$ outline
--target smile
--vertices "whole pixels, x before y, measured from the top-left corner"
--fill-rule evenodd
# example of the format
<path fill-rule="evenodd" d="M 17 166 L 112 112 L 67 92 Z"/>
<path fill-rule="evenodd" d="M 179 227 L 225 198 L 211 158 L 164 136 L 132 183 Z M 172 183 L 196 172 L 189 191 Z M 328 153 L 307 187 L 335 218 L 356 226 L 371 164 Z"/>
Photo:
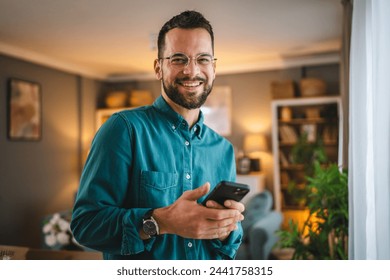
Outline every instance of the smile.
<path fill-rule="evenodd" d="M 203 83 L 199 81 L 185 81 L 180 83 L 179 84 L 185 87 L 197 87 L 201 85 Z"/>

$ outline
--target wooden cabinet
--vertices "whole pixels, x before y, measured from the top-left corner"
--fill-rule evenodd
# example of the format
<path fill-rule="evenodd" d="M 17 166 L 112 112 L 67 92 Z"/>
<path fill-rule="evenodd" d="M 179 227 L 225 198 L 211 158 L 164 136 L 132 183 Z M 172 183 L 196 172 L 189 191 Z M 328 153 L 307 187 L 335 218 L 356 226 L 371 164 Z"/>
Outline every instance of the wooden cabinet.
<path fill-rule="evenodd" d="M 342 113 L 341 98 L 337 96 L 331 96 L 327 97 L 281 99 L 272 101 L 272 120 L 273 124 L 272 133 L 272 141 L 274 160 L 274 193 L 276 210 L 280 211 L 285 210 L 290 210 L 305 209 L 305 205 L 296 202 L 292 202 L 290 195 L 292 189 L 298 193 L 300 188 L 303 190 L 306 182 L 307 168 L 311 168 L 309 161 L 298 163 L 296 159 L 298 151 L 305 153 L 305 149 L 318 145 L 327 158 L 327 162 L 337 162 L 341 166 L 342 158 Z"/>

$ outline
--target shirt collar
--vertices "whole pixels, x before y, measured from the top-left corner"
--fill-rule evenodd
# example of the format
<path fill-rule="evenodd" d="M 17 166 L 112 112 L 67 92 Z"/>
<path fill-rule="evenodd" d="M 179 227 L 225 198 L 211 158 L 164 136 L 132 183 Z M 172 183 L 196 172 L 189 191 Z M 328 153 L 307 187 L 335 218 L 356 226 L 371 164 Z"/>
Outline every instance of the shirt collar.
<path fill-rule="evenodd" d="M 200 113 L 198 121 L 193 127 L 192 130 L 193 128 L 195 133 L 199 139 L 202 137 L 202 134 L 204 126 L 204 115 L 202 111 L 200 111 Z"/>
<path fill-rule="evenodd" d="M 164 114 L 170 124 L 172 129 L 175 130 L 179 128 L 185 121 L 183 117 L 179 114 L 174 111 L 164 99 L 161 95 L 153 102 L 153 107 Z M 195 125 L 190 129 L 196 134 L 198 138 L 201 138 L 204 122 L 204 116 L 202 112 L 200 110 L 199 118 Z"/>

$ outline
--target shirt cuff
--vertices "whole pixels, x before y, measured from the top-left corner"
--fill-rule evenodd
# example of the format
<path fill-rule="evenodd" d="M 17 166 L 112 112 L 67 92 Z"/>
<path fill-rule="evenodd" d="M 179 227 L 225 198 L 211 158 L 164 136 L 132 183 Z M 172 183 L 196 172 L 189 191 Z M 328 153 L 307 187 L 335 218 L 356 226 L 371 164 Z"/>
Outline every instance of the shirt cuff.
<path fill-rule="evenodd" d="M 239 229 L 237 230 L 232 232 L 226 240 L 222 241 L 218 239 L 216 239 L 210 240 L 210 244 L 213 250 L 215 250 L 219 256 L 223 259 L 234 259 L 237 253 L 237 251 L 241 243 L 242 233 L 243 232 Z"/>
<path fill-rule="evenodd" d="M 234 259 L 235 256 L 237 251 L 236 249 L 232 248 L 232 246 L 228 245 L 223 245 L 224 242 L 223 242 L 218 239 L 215 239 L 210 241 L 213 250 L 217 251 L 218 255 L 220 255 L 221 259 Z"/>
<path fill-rule="evenodd" d="M 156 238 L 152 238 L 147 240 L 142 240 L 139 235 L 139 231 L 142 226 L 143 218 L 147 211 L 151 210 L 146 208 L 139 209 L 129 209 L 123 218 L 122 225 L 123 223 L 123 229 L 121 251 L 121 255 L 127 255 L 138 254 L 146 250 L 150 251 L 154 243 L 155 239 Z"/>

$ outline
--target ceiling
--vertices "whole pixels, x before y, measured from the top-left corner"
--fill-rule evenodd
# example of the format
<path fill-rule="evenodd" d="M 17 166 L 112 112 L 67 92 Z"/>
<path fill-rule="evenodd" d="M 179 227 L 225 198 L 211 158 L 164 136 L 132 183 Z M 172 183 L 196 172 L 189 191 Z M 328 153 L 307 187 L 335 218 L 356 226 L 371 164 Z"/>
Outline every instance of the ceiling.
<path fill-rule="evenodd" d="M 197 10 L 203 13 L 213 26 L 215 35 L 215 55 L 218 59 L 217 68 L 218 73 L 232 73 L 310 64 L 337 62 L 341 39 L 342 5 L 340 0 L 163 0 L 65 0 L 61 1 L 45 0 L 0 0 L 0 53 L 5 54 L 70 72 L 101 79 L 143 79 L 153 77 L 153 61 L 156 57 L 155 38 L 162 25 L 173 16 L 185 10 Z"/>

